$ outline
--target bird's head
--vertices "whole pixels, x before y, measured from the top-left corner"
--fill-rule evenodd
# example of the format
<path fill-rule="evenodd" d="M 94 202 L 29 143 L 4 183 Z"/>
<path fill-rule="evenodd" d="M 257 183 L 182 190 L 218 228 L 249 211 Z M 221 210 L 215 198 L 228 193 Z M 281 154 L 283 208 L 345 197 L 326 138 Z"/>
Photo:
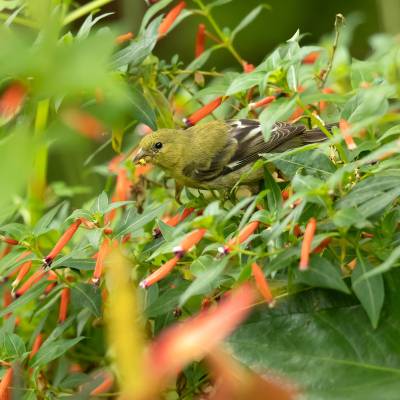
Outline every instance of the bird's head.
<path fill-rule="evenodd" d="M 144 137 L 139 144 L 139 149 L 133 160 L 135 163 L 144 164 L 148 162 L 160 165 L 161 167 L 170 168 L 177 162 L 182 146 L 183 133 L 181 131 L 174 129 L 161 129 Z"/>

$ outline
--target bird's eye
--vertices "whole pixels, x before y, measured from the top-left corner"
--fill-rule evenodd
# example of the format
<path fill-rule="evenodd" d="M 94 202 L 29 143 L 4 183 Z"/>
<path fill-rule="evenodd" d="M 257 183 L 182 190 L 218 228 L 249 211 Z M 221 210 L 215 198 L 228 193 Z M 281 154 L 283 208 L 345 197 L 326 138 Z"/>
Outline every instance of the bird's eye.
<path fill-rule="evenodd" d="M 158 142 L 153 146 L 157 149 L 161 149 L 163 145 L 161 142 Z"/>

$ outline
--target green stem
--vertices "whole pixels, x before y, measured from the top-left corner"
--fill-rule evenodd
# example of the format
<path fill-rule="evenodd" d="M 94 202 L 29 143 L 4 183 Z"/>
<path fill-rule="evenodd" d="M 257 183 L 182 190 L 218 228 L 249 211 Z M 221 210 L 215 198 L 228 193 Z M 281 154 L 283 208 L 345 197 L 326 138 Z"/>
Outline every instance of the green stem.
<path fill-rule="evenodd" d="M 195 0 L 196 4 L 200 7 L 202 13 L 208 20 L 221 41 L 223 45 L 233 56 L 239 63 L 242 66 L 244 61 L 234 47 L 229 37 L 226 36 L 218 25 L 215 20 L 211 14 L 209 9 L 203 4 L 202 0 Z"/>
<path fill-rule="evenodd" d="M 15 16 L 17 17 L 13 18 L 13 23 L 15 23 L 19 25 L 31 28 L 36 28 L 38 27 L 36 23 L 32 20 L 31 20 L 21 17 Z M 5 13 L 0 12 L 0 20 L 2 20 L 7 21 L 10 16 L 12 15 Z"/>
<path fill-rule="evenodd" d="M 32 177 L 28 188 L 31 225 L 34 224 L 40 217 L 43 206 L 44 196 L 46 187 L 48 147 L 44 140 L 44 133 L 47 123 L 49 111 L 49 99 L 46 99 L 39 102 L 37 106 L 34 130 L 34 136 L 38 143 L 38 147 L 35 156 Z"/>
<path fill-rule="evenodd" d="M 75 10 L 70 13 L 64 18 L 63 25 L 66 25 L 78 19 L 107 4 L 115 0 L 95 0 Z"/>

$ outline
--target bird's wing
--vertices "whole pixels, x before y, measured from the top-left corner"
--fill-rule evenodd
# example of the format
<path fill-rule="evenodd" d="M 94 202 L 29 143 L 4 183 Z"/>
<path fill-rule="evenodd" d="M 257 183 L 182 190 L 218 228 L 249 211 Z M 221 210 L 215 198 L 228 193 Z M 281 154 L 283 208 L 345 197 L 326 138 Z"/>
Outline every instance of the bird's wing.
<path fill-rule="evenodd" d="M 278 122 L 273 125 L 270 139 L 266 142 L 263 135 L 260 123 L 255 120 L 241 119 L 239 120 L 228 120 L 227 123 L 230 128 L 230 136 L 236 140 L 238 144 L 237 149 L 230 160 L 224 168 L 221 174 L 226 174 L 239 169 L 245 165 L 254 162 L 260 158 L 260 154 L 266 153 L 274 151 L 278 152 L 286 150 L 285 146 L 289 148 L 299 146 L 303 144 L 301 136 L 307 129 L 301 125 L 294 125 L 282 122 Z"/>

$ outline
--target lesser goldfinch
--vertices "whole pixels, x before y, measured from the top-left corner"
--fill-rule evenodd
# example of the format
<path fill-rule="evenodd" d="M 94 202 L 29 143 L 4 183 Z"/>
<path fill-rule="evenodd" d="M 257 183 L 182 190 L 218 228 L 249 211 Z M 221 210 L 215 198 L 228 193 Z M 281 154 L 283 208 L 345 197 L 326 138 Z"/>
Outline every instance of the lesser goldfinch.
<path fill-rule="evenodd" d="M 240 184 L 250 185 L 258 182 L 263 179 L 263 172 L 262 168 L 251 170 L 252 165 L 261 158 L 263 153 L 277 153 L 312 143 L 321 142 L 327 139 L 326 135 L 318 128 L 308 130 L 304 125 L 298 125 L 282 122 L 278 122 L 273 125 L 269 140 L 265 141 L 259 120 L 240 119 L 238 120 L 216 121 L 196 125 L 188 129 L 161 129 L 146 136 L 141 140 L 134 162 L 144 163 L 151 162 L 161 167 L 182 186 L 204 189 L 231 189 L 240 179 Z M 325 126 L 329 130 L 331 125 Z"/>

